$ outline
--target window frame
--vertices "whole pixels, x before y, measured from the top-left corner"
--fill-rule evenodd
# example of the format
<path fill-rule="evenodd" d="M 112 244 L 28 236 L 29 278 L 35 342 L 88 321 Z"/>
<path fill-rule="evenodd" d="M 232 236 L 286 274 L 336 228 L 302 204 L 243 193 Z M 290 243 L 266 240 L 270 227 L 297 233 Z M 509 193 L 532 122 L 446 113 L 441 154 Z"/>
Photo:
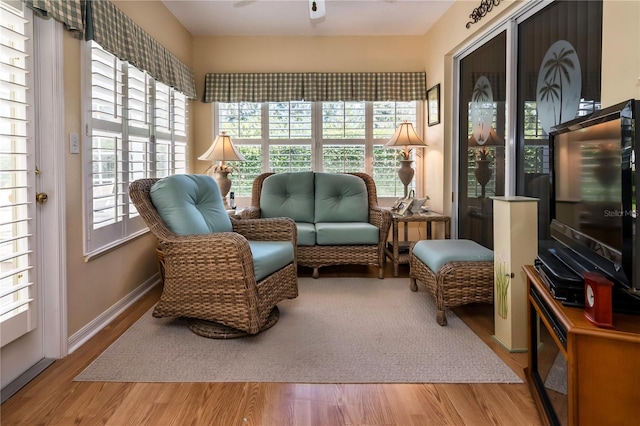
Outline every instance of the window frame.
<path fill-rule="evenodd" d="M 363 101 L 365 105 L 365 134 L 364 139 L 322 139 L 323 101 L 311 102 L 311 137 L 307 139 L 286 139 L 270 138 L 268 125 L 269 113 L 269 102 L 255 102 L 260 105 L 261 115 L 261 138 L 233 138 L 234 144 L 239 146 L 246 145 L 260 146 L 261 152 L 261 173 L 270 172 L 269 153 L 269 146 L 286 143 L 288 145 L 310 145 L 312 156 L 310 164 L 313 171 L 324 171 L 322 155 L 323 147 L 330 145 L 364 145 L 365 150 L 364 171 L 372 176 L 374 171 L 374 147 L 383 145 L 389 140 L 385 138 L 374 138 L 373 133 L 374 101 Z M 416 194 L 424 194 L 423 173 L 424 148 L 413 148 L 412 154 L 413 164 L 415 171 L 414 185 Z M 416 100 L 415 120 L 414 124 L 417 132 L 423 139 L 425 101 Z M 398 198 L 403 196 L 404 187 L 397 178 L 397 196 L 378 196 L 378 201 L 381 206 L 391 206 Z M 220 133 L 221 127 L 219 122 L 220 102 L 213 102 L 211 110 L 213 134 L 216 135 Z M 240 207 L 250 205 L 250 196 L 239 197 L 236 193 L 236 202 Z M 400 158 L 400 150 L 397 150 L 397 158 Z M 398 161 L 396 170 L 401 166 Z"/>
<path fill-rule="evenodd" d="M 140 79 L 130 80 L 129 75 L 130 70 L 136 73 L 141 72 L 129 63 L 118 59 L 108 51 L 101 49 L 114 59 L 114 68 L 121 74 L 120 89 L 121 102 L 115 106 L 121 122 L 107 120 L 93 117 L 92 66 L 92 49 L 100 44 L 91 41 L 83 42 L 81 53 L 82 94 L 83 112 L 82 116 L 83 220 L 84 245 L 83 250 L 86 262 L 145 233 L 149 230 L 129 199 L 128 188 L 131 181 L 144 177 L 163 177 L 171 174 L 188 172 L 189 103 L 186 95 L 156 80 L 147 73 L 143 71 L 145 89 L 143 106 L 136 110 L 146 116 L 146 127 L 140 125 L 140 118 L 129 117 L 129 83 Z M 99 227 L 95 226 L 94 188 L 93 175 L 95 162 L 93 158 L 94 137 L 100 134 L 109 134 L 117 138 L 113 153 L 116 158 L 112 185 L 115 191 L 114 196 L 112 223 Z M 157 126 L 159 119 L 156 111 L 158 107 L 157 89 L 161 84 L 164 89 L 161 93 L 168 94 L 168 99 L 162 100 L 166 104 L 168 120 L 167 126 L 161 129 Z M 145 147 L 137 151 L 140 159 L 134 162 L 143 164 L 142 170 L 132 169 L 129 147 L 136 143 L 145 143 Z M 168 158 L 162 159 L 157 149 L 160 139 L 168 148 Z M 185 129 L 176 130 L 176 123 Z M 158 166 L 163 159 L 165 168 Z M 183 114 L 177 119 L 178 110 Z M 176 98 L 180 98 L 178 109 Z"/>

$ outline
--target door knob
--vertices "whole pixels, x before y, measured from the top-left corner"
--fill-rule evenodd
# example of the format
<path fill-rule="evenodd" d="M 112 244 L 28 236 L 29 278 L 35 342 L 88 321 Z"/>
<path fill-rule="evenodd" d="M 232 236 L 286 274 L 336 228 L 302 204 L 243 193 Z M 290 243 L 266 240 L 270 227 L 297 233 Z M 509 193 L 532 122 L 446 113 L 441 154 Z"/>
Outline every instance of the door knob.
<path fill-rule="evenodd" d="M 36 201 L 41 204 L 45 204 L 48 199 L 48 195 L 46 193 L 42 192 L 36 194 Z"/>

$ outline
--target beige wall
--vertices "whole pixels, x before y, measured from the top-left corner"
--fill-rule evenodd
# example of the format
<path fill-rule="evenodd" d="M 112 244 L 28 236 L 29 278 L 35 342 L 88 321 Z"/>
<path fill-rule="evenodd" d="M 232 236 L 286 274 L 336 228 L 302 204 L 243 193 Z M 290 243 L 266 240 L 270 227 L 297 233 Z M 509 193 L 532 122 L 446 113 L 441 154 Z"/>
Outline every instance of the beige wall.
<path fill-rule="evenodd" d="M 605 0 L 603 6 L 603 38 L 602 67 L 602 106 L 608 106 L 632 98 L 640 99 L 640 0 Z"/>
<path fill-rule="evenodd" d="M 81 155 L 66 154 L 66 181 L 67 277 L 68 335 L 71 336 L 127 295 L 157 272 L 154 250 L 155 242 L 154 238 L 148 234 L 110 252 L 86 262 L 83 254 L 82 175 Z M 160 2 L 140 1 L 113 2 L 139 24 L 142 28 L 184 62 L 191 66 L 191 36 Z M 64 37 L 65 137 L 72 133 L 81 134 L 82 107 L 81 100 L 81 43 L 66 33 Z"/>
<path fill-rule="evenodd" d="M 198 93 L 202 94 L 205 74 L 219 72 L 358 72 L 424 71 L 424 63 L 421 53 L 424 37 L 194 37 L 194 69 L 197 83 Z M 191 157 L 196 172 L 203 172 L 209 164 L 194 158 L 207 150 L 212 141 L 212 124 L 211 105 L 198 102 L 194 110 L 194 143 Z"/>

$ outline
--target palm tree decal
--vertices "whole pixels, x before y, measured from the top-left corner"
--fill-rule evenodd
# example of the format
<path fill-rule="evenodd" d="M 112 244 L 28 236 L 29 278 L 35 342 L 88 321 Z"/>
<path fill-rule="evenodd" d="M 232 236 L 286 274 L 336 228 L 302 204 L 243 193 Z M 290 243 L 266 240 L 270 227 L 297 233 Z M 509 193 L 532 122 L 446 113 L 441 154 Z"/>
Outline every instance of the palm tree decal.
<path fill-rule="evenodd" d="M 476 102 L 480 102 L 485 101 L 488 99 L 489 95 L 488 90 L 491 86 L 489 84 L 483 81 L 482 80 L 481 84 L 476 83 L 476 88 L 475 86 L 472 95 L 472 101 Z"/>
<path fill-rule="evenodd" d="M 472 95 L 472 101 L 481 103 L 487 101 L 489 98 L 489 91 L 491 87 L 488 81 L 482 81 L 479 78 L 474 89 Z M 479 124 L 481 129 L 479 139 L 477 142 L 481 144 L 483 143 L 482 136 L 484 132 L 484 121 L 485 120 L 481 119 Z"/>
<path fill-rule="evenodd" d="M 551 81 L 545 80 L 544 86 L 539 90 L 540 97 L 542 101 L 543 100 L 552 102 L 553 106 L 554 113 L 554 117 L 556 117 L 556 104 L 553 99 L 561 99 L 561 86 Z"/>
<path fill-rule="evenodd" d="M 545 84 L 539 91 L 541 98 L 549 100 L 554 97 L 559 100 L 560 110 L 558 119 L 555 124 L 562 123 L 563 89 L 563 76 L 566 83 L 571 83 L 570 71 L 575 70 L 575 65 L 570 55 L 575 54 L 575 50 L 562 48 L 559 53 L 553 52 L 553 57 L 544 63 L 542 68 L 546 70 L 544 77 Z M 555 116 L 555 101 L 554 103 L 554 118 Z"/>

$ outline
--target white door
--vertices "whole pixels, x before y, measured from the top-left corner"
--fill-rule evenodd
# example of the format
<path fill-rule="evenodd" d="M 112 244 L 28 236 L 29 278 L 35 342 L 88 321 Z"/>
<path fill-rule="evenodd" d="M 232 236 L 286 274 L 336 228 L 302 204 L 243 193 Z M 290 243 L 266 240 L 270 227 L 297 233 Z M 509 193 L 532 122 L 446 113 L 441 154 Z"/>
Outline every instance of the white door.
<path fill-rule="evenodd" d="M 0 68 L 0 303 L 0 376 L 3 400 L 7 397 L 6 387 L 36 365 L 48 365 L 44 360 L 47 355 L 54 358 L 61 357 L 66 349 L 60 335 L 64 321 L 60 321 L 59 273 L 56 269 L 50 273 L 41 256 L 50 246 L 51 235 L 59 236 L 54 214 L 57 203 L 49 203 L 46 198 L 56 183 L 54 162 L 57 157 L 51 155 L 51 146 L 41 149 L 45 135 L 49 142 L 59 139 L 50 135 L 57 130 L 52 121 L 53 112 L 50 106 L 52 89 L 59 89 L 58 85 L 47 88 L 37 74 L 56 73 L 42 69 L 43 64 L 36 59 L 41 50 L 34 45 L 35 37 L 31 11 L 22 2 L 0 0 Z M 55 262 L 59 262 L 59 255 L 54 247 L 51 252 Z M 47 278 L 54 286 L 46 287 L 43 278 Z M 46 24 L 47 31 L 51 31 L 53 22 Z M 53 291 L 55 296 L 47 297 Z"/>

